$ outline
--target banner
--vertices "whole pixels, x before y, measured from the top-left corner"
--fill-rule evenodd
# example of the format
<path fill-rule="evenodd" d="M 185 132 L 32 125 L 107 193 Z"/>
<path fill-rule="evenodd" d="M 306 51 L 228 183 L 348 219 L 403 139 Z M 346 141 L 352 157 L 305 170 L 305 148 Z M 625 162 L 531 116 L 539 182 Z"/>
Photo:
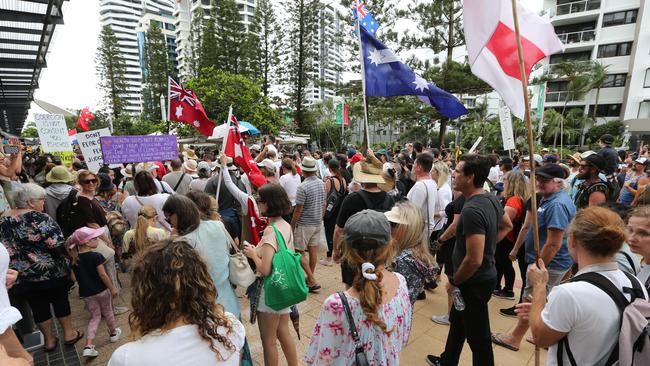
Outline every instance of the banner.
<path fill-rule="evenodd" d="M 146 136 L 104 136 L 100 137 L 103 160 L 105 164 L 132 163 L 160 161 L 173 160 L 178 158 L 178 150 L 176 136 L 170 135 Z"/>
<path fill-rule="evenodd" d="M 104 128 L 86 132 L 81 132 L 77 133 L 77 140 L 82 153 L 89 170 L 96 174 L 103 164 L 103 158 L 100 138 L 103 136 L 111 136 L 110 132 L 108 128 Z M 118 168 L 121 165 L 117 165 Z"/>
<path fill-rule="evenodd" d="M 34 113 L 34 120 L 42 147 L 43 153 L 61 152 L 72 151 L 67 127 L 65 121 L 64 116 L 59 114 L 40 114 Z"/>
<path fill-rule="evenodd" d="M 515 143 L 513 131 L 512 120 L 511 114 L 509 108 L 501 101 L 499 108 L 499 117 L 504 150 L 513 150 L 516 148 Z"/>
<path fill-rule="evenodd" d="M 539 88 L 537 104 L 537 108 L 536 112 L 537 116 L 537 119 L 541 125 L 541 123 L 543 119 L 544 103 L 546 94 L 545 92 L 546 84 L 545 82 L 541 84 L 540 84 Z"/>
<path fill-rule="evenodd" d="M 335 122 L 338 125 L 344 124 L 345 126 L 349 126 L 348 106 L 347 104 L 339 103 L 335 106 L 336 112 L 335 110 L 336 115 Z"/>

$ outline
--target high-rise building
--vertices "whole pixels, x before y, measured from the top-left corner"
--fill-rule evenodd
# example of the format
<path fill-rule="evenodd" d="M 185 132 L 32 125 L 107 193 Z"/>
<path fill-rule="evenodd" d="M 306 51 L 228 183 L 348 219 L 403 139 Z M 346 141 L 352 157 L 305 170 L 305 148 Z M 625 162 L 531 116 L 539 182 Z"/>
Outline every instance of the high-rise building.
<path fill-rule="evenodd" d="M 176 39 L 175 25 L 173 17 L 164 16 L 157 14 L 146 13 L 141 18 L 136 29 L 140 59 L 140 65 L 143 78 L 143 82 L 146 81 L 147 70 L 145 54 L 145 47 L 146 33 L 149 28 L 152 21 L 160 27 L 166 42 L 167 55 L 168 59 L 172 66 L 175 74 L 178 70 Z"/>
<path fill-rule="evenodd" d="M 142 112 L 142 97 L 143 81 L 140 46 L 138 39 L 138 26 L 148 14 L 170 20 L 166 23 L 173 23 L 172 19 L 174 7 L 173 0 L 100 0 L 100 24 L 109 25 L 117 37 L 119 46 L 125 61 L 126 67 L 127 93 L 124 98 L 127 102 L 125 109 L 127 113 L 138 114 Z"/>
<path fill-rule="evenodd" d="M 193 46 L 192 41 L 192 27 L 198 22 L 194 18 L 197 14 L 202 14 L 204 18 L 209 16 L 211 8 L 211 0 L 176 0 L 173 12 L 174 19 L 178 68 L 181 77 L 185 77 L 191 75 L 191 70 L 192 50 Z M 247 28 L 253 20 L 255 10 L 255 0 L 236 0 L 242 23 Z M 196 12 L 200 7 L 203 12 Z"/>
<path fill-rule="evenodd" d="M 596 111 L 597 123 L 613 120 L 627 121 L 637 119 L 650 118 L 650 8 L 645 0 L 544 0 L 544 9 L 565 47 L 565 52 L 550 56 L 548 64 L 542 69 L 544 73 L 554 74 L 554 68 L 563 61 L 570 60 L 587 61 L 597 61 L 606 67 L 607 79 L 598 96 Z M 554 108 L 561 110 L 567 98 L 568 90 L 568 80 L 561 80 L 548 81 L 544 105 L 545 109 Z M 596 102 L 597 90 L 593 90 L 584 97 L 567 103 L 567 109 L 576 108 L 584 109 L 588 115 L 592 115 Z"/>
<path fill-rule="evenodd" d="M 341 31 L 342 25 L 334 7 L 330 5 L 322 5 L 319 10 L 318 19 L 318 29 L 314 38 L 313 50 L 315 55 L 312 61 L 313 70 L 311 72 L 313 82 L 306 88 L 306 104 L 309 105 L 333 98 L 336 94 L 336 88 L 342 83 L 342 77 L 341 72 L 343 64 L 343 60 L 340 43 L 334 40 Z"/>

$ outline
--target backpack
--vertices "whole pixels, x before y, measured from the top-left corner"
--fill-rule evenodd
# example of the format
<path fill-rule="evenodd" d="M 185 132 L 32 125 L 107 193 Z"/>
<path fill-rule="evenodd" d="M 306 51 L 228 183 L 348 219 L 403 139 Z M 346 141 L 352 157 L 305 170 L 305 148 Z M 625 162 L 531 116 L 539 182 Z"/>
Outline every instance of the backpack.
<path fill-rule="evenodd" d="M 393 199 L 387 194 L 385 194 L 385 198 L 379 206 L 375 207 L 371 202 L 367 194 L 364 190 L 360 190 L 356 193 L 358 193 L 364 202 L 367 209 L 371 209 L 375 211 L 382 212 L 386 212 L 391 210 L 394 203 Z"/>
<path fill-rule="evenodd" d="M 612 352 L 605 363 L 606 366 L 615 365 L 625 366 L 650 365 L 650 304 L 645 297 L 639 280 L 628 272 L 623 272 L 632 283 L 632 288 L 624 287 L 623 292 L 631 294 L 631 301 L 628 301 L 618 288 L 603 275 L 593 272 L 589 272 L 577 276 L 570 280 L 571 282 L 582 281 L 590 283 L 609 295 L 619 309 L 621 316 L 619 337 Z M 566 350 L 571 366 L 576 366 L 577 364 L 569 347 L 568 338 L 564 337 L 558 344 L 556 357 L 558 366 L 564 366 L 562 353 Z"/>
<path fill-rule="evenodd" d="M 341 185 L 339 192 L 335 188 L 334 177 L 327 178 L 331 181 L 331 186 L 326 198 L 325 220 L 334 216 L 338 211 L 342 201 L 345 196 L 345 188 L 341 180 L 338 181 Z"/>
<path fill-rule="evenodd" d="M 108 211 L 106 214 L 107 225 L 112 238 L 121 238 L 125 233 L 127 228 L 127 224 L 121 213 L 117 211 Z"/>
<path fill-rule="evenodd" d="M 72 189 L 66 198 L 62 200 L 56 210 L 56 220 L 61 229 L 63 233 L 66 237 L 70 236 L 74 231 L 71 226 L 72 226 L 72 219 L 75 214 L 75 210 L 78 202 L 78 193 L 76 189 Z"/>

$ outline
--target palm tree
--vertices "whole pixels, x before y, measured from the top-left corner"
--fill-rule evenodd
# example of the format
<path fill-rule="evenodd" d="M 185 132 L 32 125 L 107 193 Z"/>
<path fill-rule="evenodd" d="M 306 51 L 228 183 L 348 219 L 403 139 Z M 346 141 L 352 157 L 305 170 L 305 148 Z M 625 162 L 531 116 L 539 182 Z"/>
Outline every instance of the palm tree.
<path fill-rule="evenodd" d="M 607 78 L 607 70 L 610 65 L 604 65 L 598 61 L 592 61 L 591 66 L 591 82 L 590 89 L 596 89 L 596 94 L 591 119 L 592 125 L 596 125 L 596 113 L 599 102 L 600 90 L 604 85 Z M 585 133 L 587 120 L 582 128 L 581 132 L 580 145 L 584 145 Z"/>
<path fill-rule="evenodd" d="M 557 138 L 560 133 L 561 129 L 562 121 L 562 115 L 558 113 L 555 109 L 548 109 L 544 111 L 544 135 L 545 141 L 553 137 L 553 147 L 557 147 Z"/>
<path fill-rule="evenodd" d="M 591 85 L 592 85 L 590 73 L 591 69 L 591 63 L 582 61 L 572 60 L 561 62 L 555 69 L 559 76 L 568 79 L 567 94 L 561 115 L 562 119 L 560 123 L 560 130 L 558 131 L 560 136 L 560 148 L 563 149 L 564 123 L 564 117 L 568 102 L 581 99 L 592 89 Z M 557 138 L 555 135 L 554 140 L 554 145 Z"/>

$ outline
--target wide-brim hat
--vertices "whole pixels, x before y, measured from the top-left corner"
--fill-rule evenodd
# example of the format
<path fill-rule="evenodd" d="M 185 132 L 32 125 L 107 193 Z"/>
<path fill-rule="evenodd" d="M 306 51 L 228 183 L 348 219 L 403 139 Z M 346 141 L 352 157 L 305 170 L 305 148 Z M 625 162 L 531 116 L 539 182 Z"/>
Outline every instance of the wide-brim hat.
<path fill-rule="evenodd" d="M 318 169 L 316 160 L 313 157 L 307 156 L 303 158 L 300 166 L 302 171 L 307 172 L 316 172 Z"/>
<path fill-rule="evenodd" d="M 353 177 L 356 182 L 361 183 L 369 183 L 382 184 L 386 183 L 385 179 L 382 177 L 383 165 L 379 160 L 373 157 L 367 156 L 366 158 L 360 161 L 354 165 L 353 172 Z"/>
<path fill-rule="evenodd" d="M 198 158 L 194 150 L 190 149 L 187 149 L 187 150 L 183 152 L 183 157 L 184 155 L 187 159 L 191 159 L 195 160 L 198 159 Z"/>
<path fill-rule="evenodd" d="M 568 156 L 568 159 L 573 160 L 578 163 L 582 160 L 581 155 L 579 152 L 577 152 L 573 154 Z"/>
<path fill-rule="evenodd" d="M 69 183 L 74 180 L 74 176 L 63 166 L 54 166 L 46 176 L 46 182 L 51 183 Z"/>
<path fill-rule="evenodd" d="M 407 221 L 402 219 L 399 206 L 395 205 L 390 211 L 384 213 L 389 222 L 402 225 L 407 225 L 410 223 Z"/>
<path fill-rule="evenodd" d="M 183 168 L 188 172 L 193 173 L 197 171 L 197 167 L 198 165 L 197 161 L 192 159 L 187 159 L 183 164 Z"/>
<path fill-rule="evenodd" d="M 120 171 L 123 177 L 132 178 L 133 176 L 133 168 L 132 164 L 128 164 L 126 167 L 121 169 Z"/>
<path fill-rule="evenodd" d="M 387 171 L 383 170 L 381 174 L 381 175 L 385 181 L 385 183 L 381 183 L 377 185 L 382 191 L 387 192 L 392 191 L 395 187 L 395 181 Z"/>

